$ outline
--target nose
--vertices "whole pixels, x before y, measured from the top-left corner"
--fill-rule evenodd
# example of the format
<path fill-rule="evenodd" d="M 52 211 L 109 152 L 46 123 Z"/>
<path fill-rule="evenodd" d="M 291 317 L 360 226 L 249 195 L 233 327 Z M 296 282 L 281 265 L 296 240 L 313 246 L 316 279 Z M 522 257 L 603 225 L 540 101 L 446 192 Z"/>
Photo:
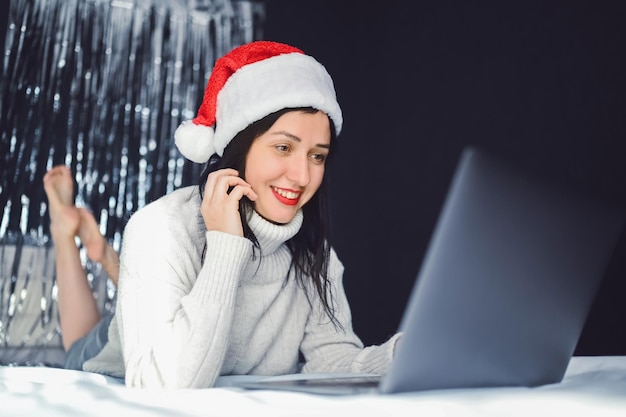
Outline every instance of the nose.
<path fill-rule="evenodd" d="M 310 180 L 309 164 L 309 160 L 308 156 L 295 156 L 290 159 L 288 168 L 287 173 L 287 178 L 295 183 L 300 187 L 304 187 L 309 184 Z"/>

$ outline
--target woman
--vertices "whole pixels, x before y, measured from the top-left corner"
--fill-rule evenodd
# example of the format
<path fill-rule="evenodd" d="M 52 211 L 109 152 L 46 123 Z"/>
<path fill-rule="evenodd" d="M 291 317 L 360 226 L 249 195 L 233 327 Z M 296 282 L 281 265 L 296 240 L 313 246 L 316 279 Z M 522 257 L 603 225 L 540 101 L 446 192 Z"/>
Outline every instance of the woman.
<path fill-rule="evenodd" d="M 342 284 L 343 267 L 330 245 L 324 169 L 342 125 L 342 117 L 330 76 L 322 65 L 296 48 L 278 43 L 261 41 L 243 45 L 217 61 L 196 118 L 180 125 L 176 133 L 176 144 L 183 155 L 196 163 L 208 162 L 199 185 L 179 189 L 138 210 L 130 219 L 124 231 L 116 313 L 108 331 L 109 341 L 95 357 L 80 357 L 84 370 L 123 377 L 128 386 L 188 388 L 213 386 L 218 375 L 237 374 L 275 375 L 298 372 L 300 355 L 304 358 L 303 372 L 355 372 L 384 373 L 391 359 L 397 335 L 384 344 L 365 348 L 352 329 L 350 310 Z"/>

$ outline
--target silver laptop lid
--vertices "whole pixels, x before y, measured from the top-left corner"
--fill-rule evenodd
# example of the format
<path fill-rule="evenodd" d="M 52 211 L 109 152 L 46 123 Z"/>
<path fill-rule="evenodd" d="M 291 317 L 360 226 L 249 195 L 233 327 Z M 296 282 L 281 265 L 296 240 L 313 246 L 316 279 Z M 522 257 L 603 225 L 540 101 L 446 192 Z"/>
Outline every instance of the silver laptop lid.
<path fill-rule="evenodd" d="M 401 324 L 404 333 L 389 371 L 382 380 L 381 391 L 388 393 L 429 389 L 506 386 L 534 386 L 560 381 L 577 343 L 596 292 L 616 243 L 623 223 L 622 212 L 527 175 L 490 155 L 469 147 L 463 152 Z"/>

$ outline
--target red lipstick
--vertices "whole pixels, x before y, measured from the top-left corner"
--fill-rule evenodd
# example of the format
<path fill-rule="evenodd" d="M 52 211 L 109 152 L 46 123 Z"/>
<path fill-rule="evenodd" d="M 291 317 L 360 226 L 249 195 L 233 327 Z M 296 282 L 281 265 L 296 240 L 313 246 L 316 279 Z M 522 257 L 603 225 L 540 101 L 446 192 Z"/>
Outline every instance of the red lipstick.
<path fill-rule="evenodd" d="M 271 188 L 272 191 L 277 200 L 286 205 L 290 205 L 291 206 L 296 205 L 299 201 L 301 194 L 300 192 L 295 192 L 298 196 L 295 198 L 288 198 L 278 193 L 275 188 Z M 295 191 L 291 191 L 289 192 L 293 192 Z"/>

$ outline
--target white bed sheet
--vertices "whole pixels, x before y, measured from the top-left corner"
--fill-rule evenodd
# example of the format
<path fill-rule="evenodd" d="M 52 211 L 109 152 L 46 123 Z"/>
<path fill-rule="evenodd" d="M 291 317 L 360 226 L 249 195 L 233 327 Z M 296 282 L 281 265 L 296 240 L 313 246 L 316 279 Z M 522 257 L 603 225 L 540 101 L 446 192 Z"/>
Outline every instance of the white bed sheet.
<path fill-rule="evenodd" d="M 327 396 L 275 391 L 248 391 L 228 385 L 235 384 L 238 378 L 222 378 L 220 388 L 191 390 L 152 390 L 127 388 L 115 380 L 99 375 L 76 371 L 41 367 L 0 367 L 0 416 L 190 416 L 221 416 L 246 415 L 279 417 L 284 416 L 384 416 L 534 416 L 541 415 L 610 417 L 626 416 L 626 356 L 605 356 L 601 357 L 573 357 L 562 383 L 535 388 L 511 388 L 444 390 L 386 396 L 378 395 Z"/>

